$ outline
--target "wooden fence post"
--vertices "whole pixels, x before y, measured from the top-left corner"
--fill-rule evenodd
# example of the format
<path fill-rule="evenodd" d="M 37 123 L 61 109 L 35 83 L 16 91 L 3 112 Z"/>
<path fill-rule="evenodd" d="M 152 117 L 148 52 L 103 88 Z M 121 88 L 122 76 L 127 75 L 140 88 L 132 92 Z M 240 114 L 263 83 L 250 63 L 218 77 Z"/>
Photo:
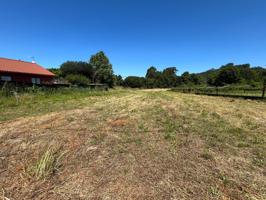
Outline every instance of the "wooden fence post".
<path fill-rule="evenodd" d="M 262 94 L 262 100 L 265 96 L 266 84 L 266 81 L 264 81 L 263 89 Z"/>

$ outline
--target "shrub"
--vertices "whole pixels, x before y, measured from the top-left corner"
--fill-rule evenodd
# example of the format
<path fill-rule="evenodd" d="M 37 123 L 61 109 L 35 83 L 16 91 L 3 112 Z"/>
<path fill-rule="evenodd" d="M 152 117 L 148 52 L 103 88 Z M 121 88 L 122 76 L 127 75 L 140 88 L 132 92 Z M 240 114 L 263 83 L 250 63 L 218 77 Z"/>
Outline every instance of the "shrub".
<path fill-rule="evenodd" d="M 124 81 L 124 85 L 125 87 L 138 88 L 145 87 L 145 78 L 142 77 L 131 76 L 127 77 Z"/>
<path fill-rule="evenodd" d="M 67 75 L 66 78 L 70 83 L 76 85 L 80 85 L 80 86 L 89 84 L 90 81 L 89 80 L 86 76 L 82 75 L 74 74 L 69 74 L 71 75 Z"/>
<path fill-rule="evenodd" d="M 92 66 L 85 62 L 68 61 L 68 62 L 63 63 L 60 67 L 61 74 L 65 77 L 72 74 L 78 74 L 86 76 L 92 79 L 93 75 L 93 70 Z"/>

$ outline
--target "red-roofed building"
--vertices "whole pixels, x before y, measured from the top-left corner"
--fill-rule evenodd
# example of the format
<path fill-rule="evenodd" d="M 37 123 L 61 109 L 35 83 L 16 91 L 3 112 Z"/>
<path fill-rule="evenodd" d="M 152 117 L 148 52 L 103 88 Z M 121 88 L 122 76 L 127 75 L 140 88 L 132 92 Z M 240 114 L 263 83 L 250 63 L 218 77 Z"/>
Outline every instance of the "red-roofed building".
<path fill-rule="evenodd" d="M 55 75 L 41 66 L 33 62 L 28 62 L 17 60 L 8 59 L 4 58 L 0 58 L 0 81 L 4 82 L 8 81 L 12 82 L 30 84 L 53 84 L 54 79 Z"/>

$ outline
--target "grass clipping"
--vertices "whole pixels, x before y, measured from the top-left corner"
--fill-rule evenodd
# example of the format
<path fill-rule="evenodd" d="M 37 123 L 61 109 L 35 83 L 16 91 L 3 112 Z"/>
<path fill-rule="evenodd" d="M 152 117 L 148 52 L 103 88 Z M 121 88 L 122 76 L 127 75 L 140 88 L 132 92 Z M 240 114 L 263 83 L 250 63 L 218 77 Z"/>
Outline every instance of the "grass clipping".
<path fill-rule="evenodd" d="M 49 147 L 44 153 L 37 161 L 34 166 L 31 167 L 30 172 L 31 176 L 35 177 L 39 180 L 40 179 L 45 179 L 49 177 L 55 173 L 57 171 L 59 171 L 59 169 L 61 166 L 61 160 L 65 154 L 67 152 L 60 153 L 60 148 Z"/>

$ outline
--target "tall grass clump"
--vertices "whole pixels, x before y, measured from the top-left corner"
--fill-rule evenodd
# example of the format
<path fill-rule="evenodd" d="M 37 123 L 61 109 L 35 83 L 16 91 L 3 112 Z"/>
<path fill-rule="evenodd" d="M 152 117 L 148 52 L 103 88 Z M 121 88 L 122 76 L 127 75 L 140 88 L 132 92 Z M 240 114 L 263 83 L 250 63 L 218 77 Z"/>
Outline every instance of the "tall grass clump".
<path fill-rule="evenodd" d="M 59 171 L 59 169 L 61 166 L 61 160 L 62 158 L 65 154 L 65 152 L 61 153 L 59 153 L 59 150 L 55 148 L 48 148 L 44 153 L 31 168 L 30 170 L 30 174 L 34 177 L 38 179 L 46 179 L 57 171 Z"/>

